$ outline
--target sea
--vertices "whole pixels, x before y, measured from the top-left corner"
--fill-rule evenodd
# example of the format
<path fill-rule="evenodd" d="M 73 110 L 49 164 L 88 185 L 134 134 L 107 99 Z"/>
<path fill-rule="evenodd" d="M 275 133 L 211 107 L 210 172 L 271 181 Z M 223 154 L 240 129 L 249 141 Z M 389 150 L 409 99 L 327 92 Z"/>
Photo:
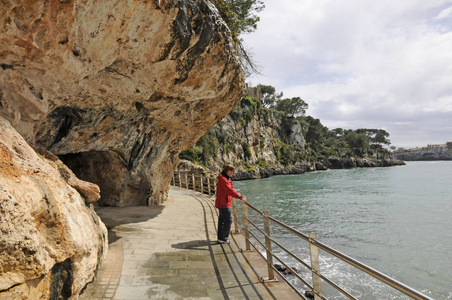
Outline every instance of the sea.
<path fill-rule="evenodd" d="M 291 227 L 305 234 L 315 232 L 319 241 L 400 282 L 434 299 L 452 299 L 452 161 L 424 161 L 420 162 L 406 162 L 405 166 L 374 168 L 359 168 L 310 172 L 298 175 L 283 175 L 262 179 L 242 181 L 234 181 L 234 188 L 247 197 L 249 203 Z M 321 250 L 320 255 L 320 272 L 358 299 L 412 299 L 403 294 Z M 272 225 L 271 230 L 272 237 L 306 262 L 310 260 L 308 243 L 278 226 Z M 275 245 L 274 253 L 310 282 L 311 272 Z M 329 299 L 348 299 L 323 282 L 322 293 Z M 289 274 L 288 278 L 301 292 L 309 289 Z M 249 215 L 259 225 L 263 225 L 262 217 L 253 212 Z M 256 242 L 256 247 L 262 247 Z"/>

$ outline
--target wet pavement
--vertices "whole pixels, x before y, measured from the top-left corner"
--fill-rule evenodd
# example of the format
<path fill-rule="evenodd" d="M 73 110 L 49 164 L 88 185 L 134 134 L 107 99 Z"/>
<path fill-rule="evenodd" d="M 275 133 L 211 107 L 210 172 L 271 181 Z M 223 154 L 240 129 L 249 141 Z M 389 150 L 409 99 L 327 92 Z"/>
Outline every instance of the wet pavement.
<path fill-rule="evenodd" d="M 163 206 L 151 207 L 102 207 L 95 209 L 109 229 L 109 252 L 105 262 L 99 271 L 93 283 L 89 284 L 81 296 L 82 300 L 102 299 L 129 300 L 154 299 L 298 299 L 299 297 L 280 277 L 278 282 L 262 283 L 259 279 L 267 276 L 267 264 L 257 252 L 241 251 L 246 248 L 242 234 L 231 234 L 231 244 L 218 244 L 216 240 L 217 211 L 214 207 L 214 199 L 200 193 L 172 186 L 169 193 L 169 198 Z"/>

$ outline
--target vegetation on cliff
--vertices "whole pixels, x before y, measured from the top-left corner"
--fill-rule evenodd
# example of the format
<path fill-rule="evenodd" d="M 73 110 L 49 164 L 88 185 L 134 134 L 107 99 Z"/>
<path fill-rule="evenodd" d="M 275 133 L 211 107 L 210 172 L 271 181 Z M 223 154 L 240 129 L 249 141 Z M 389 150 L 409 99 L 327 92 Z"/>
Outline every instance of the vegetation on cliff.
<path fill-rule="evenodd" d="M 212 0 L 211 2 L 216 6 L 223 20 L 225 21 L 229 28 L 235 41 L 239 43 L 239 35 L 243 33 L 248 33 L 252 32 L 257 29 L 257 24 L 260 19 L 257 13 L 263 10 L 265 6 L 264 7 L 263 1 L 255 0 Z"/>
<path fill-rule="evenodd" d="M 240 51 L 241 66 L 246 73 L 259 73 L 258 67 L 254 62 L 248 50 L 247 51 L 242 43 L 242 40 L 239 36 L 244 33 L 250 33 L 257 29 L 257 24 L 261 18 L 257 14 L 264 9 L 265 6 L 263 1 L 259 0 L 210 0 L 218 10 L 221 17 L 229 28 L 233 39 Z"/>
<path fill-rule="evenodd" d="M 213 127 L 192 147 L 180 154 L 180 158 L 191 161 L 210 169 L 218 169 L 218 165 L 229 161 L 243 166 L 245 170 L 252 171 L 257 167 L 278 166 L 276 165 L 291 166 L 299 164 L 314 164 L 321 161 L 324 165 L 329 165 L 327 160 L 347 158 L 371 158 L 378 159 L 390 157 L 390 152 L 382 146 L 389 145 L 389 133 L 382 129 L 348 129 L 336 128 L 331 130 L 322 124 L 321 120 L 305 115 L 309 105 L 299 97 L 283 98 L 283 93 L 277 93 L 272 86 L 259 86 L 249 89 L 247 95 L 243 97 L 240 104 L 232 112 Z"/>

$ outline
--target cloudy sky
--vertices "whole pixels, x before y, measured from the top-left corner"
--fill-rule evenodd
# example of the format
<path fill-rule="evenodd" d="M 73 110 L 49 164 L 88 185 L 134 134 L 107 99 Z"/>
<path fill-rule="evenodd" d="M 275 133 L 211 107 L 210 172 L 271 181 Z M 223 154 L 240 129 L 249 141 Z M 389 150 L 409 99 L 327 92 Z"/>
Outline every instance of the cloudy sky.
<path fill-rule="evenodd" d="M 278 92 L 283 92 L 285 97 L 299 96 L 309 104 L 307 114 L 320 119 L 323 124 L 331 129 L 339 127 L 347 129 L 370 128 L 381 128 L 389 132 L 391 143 L 397 147 L 410 147 L 444 143 L 452 140 L 452 0 L 340 0 L 264 0 L 266 7 L 260 14 L 261 19 L 256 32 L 242 36 L 246 48 L 250 50 L 263 75 L 249 77 L 247 81 L 252 85 L 265 84 L 274 86 Z"/>

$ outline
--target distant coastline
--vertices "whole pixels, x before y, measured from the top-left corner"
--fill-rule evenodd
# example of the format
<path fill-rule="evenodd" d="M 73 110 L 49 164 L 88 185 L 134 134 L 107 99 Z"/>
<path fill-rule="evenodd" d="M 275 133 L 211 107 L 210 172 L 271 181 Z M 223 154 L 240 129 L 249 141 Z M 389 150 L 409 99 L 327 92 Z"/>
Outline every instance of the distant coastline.
<path fill-rule="evenodd" d="M 405 161 L 431 161 L 452 160 L 452 149 L 434 149 L 432 150 L 425 150 L 414 152 L 406 152 L 394 154 L 394 158 Z"/>
<path fill-rule="evenodd" d="M 331 157 L 322 161 L 312 162 L 303 162 L 288 166 L 281 165 L 261 167 L 256 167 L 249 171 L 243 170 L 238 170 L 234 175 L 234 179 L 243 180 L 265 178 L 277 175 L 302 174 L 307 172 L 316 171 L 322 171 L 330 169 L 345 169 L 358 168 L 381 167 L 400 166 L 406 164 L 401 160 L 390 158 L 379 159 L 371 158 L 339 158 Z"/>

